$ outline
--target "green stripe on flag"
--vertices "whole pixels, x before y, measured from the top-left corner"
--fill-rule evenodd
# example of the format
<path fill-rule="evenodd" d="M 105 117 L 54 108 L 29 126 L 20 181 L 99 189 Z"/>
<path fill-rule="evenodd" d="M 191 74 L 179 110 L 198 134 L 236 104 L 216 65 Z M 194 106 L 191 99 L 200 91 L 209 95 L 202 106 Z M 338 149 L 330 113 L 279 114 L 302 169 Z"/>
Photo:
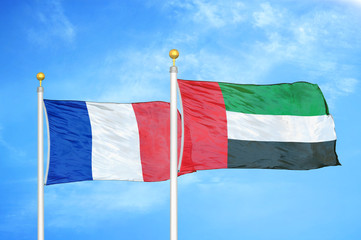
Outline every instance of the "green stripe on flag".
<path fill-rule="evenodd" d="M 323 95 L 317 84 L 313 84 L 305 82 L 298 82 L 290 84 L 264 85 L 250 85 L 223 83 L 219 82 L 227 111 L 255 114 L 276 115 L 312 116 L 325 115 L 329 114 L 327 105 Z"/>

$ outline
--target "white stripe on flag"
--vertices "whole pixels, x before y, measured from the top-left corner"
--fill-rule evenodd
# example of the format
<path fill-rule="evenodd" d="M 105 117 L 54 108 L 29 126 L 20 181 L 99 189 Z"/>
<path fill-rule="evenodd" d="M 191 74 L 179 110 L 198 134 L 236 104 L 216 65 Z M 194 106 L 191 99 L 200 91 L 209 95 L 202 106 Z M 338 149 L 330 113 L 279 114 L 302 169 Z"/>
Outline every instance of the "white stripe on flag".
<path fill-rule="evenodd" d="M 228 139 L 258 141 L 289 142 L 306 142 L 310 143 L 315 142 L 332 141 L 336 139 L 336 134 L 334 128 L 335 128 L 333 119 L 331 115 L 313 116 L 301 116 L 279 115 L 271 115 L 249 114 L 236 112 L 226 111 L 227 119 Z"/>
<path fill-rule="evenodd" d="M 92 171 L 94 180 L 118 180 L 143 181 L 142 167 L 141 162 L 140 153 L 139 132 L 135 114 L 131 104 L 100 103 L 86 102 L 91 125 L 92 133 Z"/>

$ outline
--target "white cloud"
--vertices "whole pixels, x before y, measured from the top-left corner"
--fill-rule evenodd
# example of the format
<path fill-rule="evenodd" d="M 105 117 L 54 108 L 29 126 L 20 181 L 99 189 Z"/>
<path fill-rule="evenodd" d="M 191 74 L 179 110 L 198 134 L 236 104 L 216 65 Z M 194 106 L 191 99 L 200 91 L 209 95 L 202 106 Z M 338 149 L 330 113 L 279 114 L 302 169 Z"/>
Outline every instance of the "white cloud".
<path fill-rule="evenodd" d="M 150 49 L 134 50 L 133 49 L 123 50 L 119 50 L 109 54 L 105 60 L 105 66 L 98 71 L 103 78 L 98 81 L 103 83 L 101 94 L 97 97 L 96 101 L 115 102 L 137 102 L 157 100 L 168 100 L 169 91 L 163 91 L 170 88 L 164 86 L 169 86 L 169 71 L 167 67 L 171 65 L 171 60 L 168 55 L 168 50 L 164 49 L 155 48 Z M 147 55 L 143 53 L 147 51 Z"/>
<path fill-rule="evenodd" d="M 295 33 L 295 38 L 296 38 L 298 43 L 302 45 L 311 44 L 312 44 L 312 42 L 316 40 L 314 35 L 313 32 L 313 28 L 309 26 L 305 25 L 307 26 L 302 25 L 304 26 L 298 26 L 293 29 L 294 35 Z"/>
<path fill-rule="evenodd" d="M 217 28 L 222 27 L 230 23 L 238 23 L 242 21 L 242 16 L 240 13 L 243 7 L 243 4 L 239 2 L 230 2 L 230 4 L 224 4 L 220 5 L 219 2 L 212 3 L 200 0 L 196 0 L 193 2 L 197 10 L 194 16 L 194 21 L 198 22 L 203 22 L 208 23 L 212 26 Z"/>
<path fill-rule="evenodd" d="M 357 79 L 351 78 L 344 78 L 339 82 L 338 87 L 343 93 L 348 94 L 354 93 L 356 88 L 359 81 Z"/>
<path fill-rule="evenodd" d="M 335 108 L 336 102 L 339 97 L 344 97 L 354 93 L 355 92 L 359 82 L 359 80 L 352 78 L 339 78 L 320 85 L 320 87 L 326 97 L 328 105 L 332 108 Z"/>
<path fill-rule="evenodd" d="M 343 3 L 351 4 L 358 7 L 361 7 L 361 0 L 332 0 L 330 1 L 335 1 Z"/>
<path fill-rule="evenodd" d="M 348 75 L 356 70 L 354 66 L 346 64 L 340 51 L 350 51 L 360 50 L 361 36 L 357 29 L 355 24 L 357 20 L 354 15 L 332 8 L 325 10 L 312 9 L 301 16 L 284 9 L 275 7 L 268 3 L 265 3 L 260 6 L 264 10 L 254 12 L 255 24 L 258 27 L 264 32 L 266 39 L 255 43 L 249 50 L 247 64 L 252 60 L 255 64 L 250 63 L 248 69 L 256 69 L 257 64 L 259 71 L 255 71 L 255 78 L 266 76 L 267 72 L 280 65 L 285 64 L 292 64 L 302 70 L 302 75 L 308 77 L 303 81 L 315 81 L 319 82 L 332 81 L 337 78 L 342 80 L 344 75 Z M 346 96 L 341 89 L 342 94 L 337 96 Z M 260 71 L 265 74 L 260 74 Z"/>
<path fill-rule="evenodd" d="M 271 25 L 276 26 L 280 24 L 282 22 L 279 20 L 283 19 L 282 13 L 278 10 L 274 8 L 267 2 L 268 3 L 263 3 L 260 5 L 262 9 L 262 11 L 258 11 L 253 13 L 253 15 L 255 22 L 255 26 L 259 27 L 263 27 Z"/>
<path fill-rule="evenodd" d="M 98 76 L 97 86 L 93 96 L 95 101 L 107 101 L 126 102 L 160 100 L 169 101 L 169 79 L 168 68 L 171 62 L 168 56 L 169 49 L 164 47 L 171 45 L 180 49 L 180 57 L 177 61 L 180 67 L 178 77 L 186 79 L 190 79 L 244 83 L 269 83 L 279 76 L 268 75 L 277 67 L 290 64 L 301 71 L 305 78 L 300 80 L 320 83 L 337 78 L 343 79 L 345 75 L 352 77 L 349 73 L 355 72 L 354 66 L 347 67 L 336 51 L 355 49 L 361 42 L 361 37 L 354 22 L 355 18 L 338 9 L 330 8 L 326 10 L 312 9 L 300 15 L 288 9 L 276 6 L 268 2 L 257 5 L 228 0 L 224 2 L 197 0 L 190 0 L 182 1 L 175 0 L 160 4 L 166 11 L 171 10 L 171 15 L 178 11 L 181 20 L 174 22 L 177 34 L 171 31 L 167 34 L 156 36 L 148 43 L 150 47 L 138 49 L 116 49 L 104 57 L 103 66 L 96 65 L 91 77 Z M 250 29 L 258 34 L 252 37 L 257 40 L 242 46 L 244 34 Z M 233 26 L 230 34 L 228 24 Z M 228 35 L 234 39 L 227 40 Z M 189 18 L 193 24 L 188 23 Z M 288 80 L 292 81 L 293 75 Z M 211 45 L 206 43 L 212 41 Z"/>
<path fill-rule="evenodd" d="M 168 1 L 165 5 L 165 9 L 179 8 L 183 10 L 187 11 L 187 15 L 191 16 L 190 19 L 195 23 L 201 24 L 207 27 L 221 28 L 229 24 L 237 24 L 244 21 L 244 5 L 242 2 L 229 0 L 225 1 L 217 1 L 195 0 L 188 0 L 184 1 L 178 0 Z"/>
<path fill-rule="evenodd" d="M 204 29 L 200 32 L 192 32 L 194 27 L 190 26 L 187 30 L 192 37 L 192 41 L 185 41 L 190 48 L 188 52 L 182 55 L 182 70 L 180 74 L 183 78 L 248 83 L 258 83 L 267 82 L 268 75 L 274 68 L 284 64 L 291 64 L 300 69 L 306 77 L 303 81 L 315 81 L 320 82 L 334 79 L 335 74 L 340 78 L 351 70 L 345 70 L 345 63 L 338 53 L 333 53 L 336 48 L 346 50 L 353 49 L 361 43 L 361 36 L 355 26 L 355 17 L 347 12 L 333 7 L 326 10 L 312 9 L 300 15 L 287 9 L 275 6 L 267 1 L 257 6 L 250 4 L 241 4 L 240 12 L 244 19 L 234 26 L 240 33 L 251 26 L 255 26 L 261 37 L 246 48 L 239 47 L 243 37 L 235 32 L 231 36 L 238 36 L 239 44 L 223 39 L 215 39 L 224 44 L 209 48 L 202 44 L 204 39 L 212 39 L 213 31 Z M 233 4 L 196 1 L 189 1 L 183 2 L 173 1 L 172 4 L 186 10 L 183 14 L 184 19 L 192 18 L 194 14 L 190 8 L 194 7 L 198 13 L 197 18 L 203 20 L 215 13 L 214 9 L 227 8 Z M 213 18 L 219 23 L 208 23 L 212 27 L 222 26 L 221 15 L 217 10 L 218 17 Z M 226 28 L 218 27 L 221 32 Z M 247 18 L 247 14 L 254 18 Z M 180 35 L 185 33 L 180 31 Z"/>
<path fill-rule="evenodd" d="M 60 0 L 53 0 L 44 2 L 38 4 L 38 9 L 35 10 L 36 18 L 38 20 L 38 24 L 28 30 L 28 38 L 32 41 L 38 44 L 44 45 L 48 45 L 54 39 L 60 39 L 68 43 L 72 43 L 75 38 L 76 33 L 75 28 L 68 18 L 65 14 Z"/>

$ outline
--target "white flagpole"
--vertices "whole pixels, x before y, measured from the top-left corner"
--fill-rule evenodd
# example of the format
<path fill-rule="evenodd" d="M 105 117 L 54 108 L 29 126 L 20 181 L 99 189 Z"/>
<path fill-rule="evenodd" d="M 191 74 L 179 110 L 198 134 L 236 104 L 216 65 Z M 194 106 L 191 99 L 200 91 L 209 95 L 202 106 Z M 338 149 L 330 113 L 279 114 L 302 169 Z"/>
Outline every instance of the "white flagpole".
<path fill-rule="evenodd" d="M 170 67 L 170 80 L 171 84 L 170 101 L 170 240 L 177 240 L 178 236 L 178 228 L 177 199 L 177 177 L 178 173 L 177 154 L 177 76 L 178 70 L 175 64 L 175 59 L 179 56 L 179 52 L 175 49 L 173 49 L 169 52 L 169 56 L 173 59 L 173 66 Z"/>
<path fill-rule="evenodd" d="M 45 77 L 44 73 L 39 72 L 36 77 L 40 81 L 40 85 L 37 89 L 38 99 L 38 240 L 44 240 L 44 171 L 43 167 L 44 161 L 44 151 L 43 146 L 44 142 L 43 131 L 43 94 L 44 90 L 41 84 Z"/>

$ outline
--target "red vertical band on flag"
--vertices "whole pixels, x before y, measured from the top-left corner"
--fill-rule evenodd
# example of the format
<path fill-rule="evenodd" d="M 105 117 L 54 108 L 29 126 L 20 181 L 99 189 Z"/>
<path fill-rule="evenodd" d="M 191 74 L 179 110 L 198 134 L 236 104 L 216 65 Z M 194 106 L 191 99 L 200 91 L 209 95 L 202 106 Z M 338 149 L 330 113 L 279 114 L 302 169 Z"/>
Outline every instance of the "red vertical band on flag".
<path fill-rule="evenodd" d="M 145 182 L 163 181 L 170 179 L 170 104 L 165 102 L 149 102 L 145 103 L 134 103 L 132 104 L 135 114 L 138 126 L 139 134 L 141 163 L 142 165 L 143 178 Z M 181 120 L 179 112 L 178 114 L 178 157 L 180 153 L 181 139 Z M 180 173 L 183 174 L 191 171 L 184 171 Z"/>
<path fill-rule="evenodd" d="M 223 96 L 220 88 L 218 82 L 209 82 L 178 80 L 178 84 L 180 89 L 182 99 L 185 134 L 184 141 L 184 150 L 182 162 L 193 162 L 194 168 L 196 170 L 227 168 L 227 154 L 228 150 L 227 127 L 226 111 Z"/>

